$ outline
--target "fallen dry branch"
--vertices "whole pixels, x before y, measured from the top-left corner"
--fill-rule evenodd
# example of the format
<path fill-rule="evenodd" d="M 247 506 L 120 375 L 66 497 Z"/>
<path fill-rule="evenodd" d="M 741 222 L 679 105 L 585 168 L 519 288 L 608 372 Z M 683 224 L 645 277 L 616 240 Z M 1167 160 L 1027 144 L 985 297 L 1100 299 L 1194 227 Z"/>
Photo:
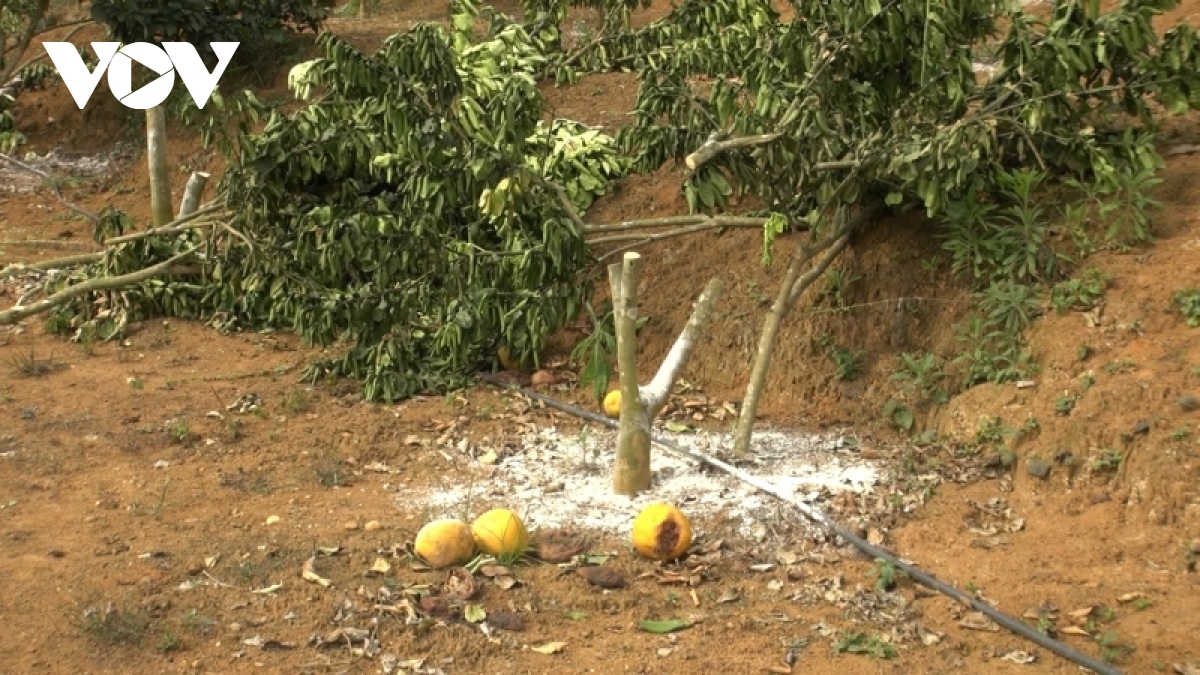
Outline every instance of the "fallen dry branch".
<path fill-rule="evenodd" d="M 14 307 L 0 313 L 0 325 L 11 325 L 31 316 L 48 311 L 73 299 L 89 292 L 121 288 L 139 283 L 163 274 L 169 273 L 175 265 L 199 250 L 200 246 L 195 246 L 161 263 L 127 274 L 114 277 L 103 277 L 91 279 L 74 285 L 31 305 Z"/>
<path fill-rule="evenodd" d="M 1101 675 L 1122 675 L 1119 670 L 1078 651 L 1001 612 L 987 603 L 957 589 L 912 565 L 901 560 L 894 554 L 869 542 L 786 490 L 723 461 L 684 447 L 669 439 L 652 436 L 652 442 L 676 454 L 725 473 L 797 509 L 810 521 L 826 532 L 848 542 L 871 559 L 882 559 L 907 575 L 910 579 L 980 612 L 998 624 L 1024 638 L 1076 664 Z M 488 374 L 481 374 L 479 379 L 502 389 L 520 392 L 523 396 L 579 418 L 611 428 L 617 428 L 618 424 L 611 420 L 528 389 L 512 386 Z"/>

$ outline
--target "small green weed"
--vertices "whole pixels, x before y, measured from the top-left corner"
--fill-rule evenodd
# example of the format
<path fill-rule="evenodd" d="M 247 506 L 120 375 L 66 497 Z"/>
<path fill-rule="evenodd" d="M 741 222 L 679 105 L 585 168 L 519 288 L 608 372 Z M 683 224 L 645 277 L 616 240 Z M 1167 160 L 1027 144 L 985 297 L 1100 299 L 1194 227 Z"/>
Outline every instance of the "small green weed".
<path fill-rule="evenodd" d="M 1178 308 L 1179 312 L 1184 316 L 1189 327 L 1200 327 L 1200 290 L 1193 287 L 1179 290 L 1174 293 L 1172 297 L 1172 305 Z"/>
<path fill-rule="evenodd" d="M 861 632 L 848 632 L 843 635 L 834 646 L 834 654 L 847 653 L 864 655 L 879 659 L 889 659 L 898 656 L 895 647 L 878 636 L 870 636 Z"/>
<path fill-rule="evenodd" d="M 150 617 L 142 610 L 116 606 L 110 602 L 103 608 L 90 608 L 84 611 L 83 618 L 80 627 L 81 631 L 91 638 L 108 645 L 138 645 L 144 640 L 153 623 Z"/>
<path fill-rule="evenodd" d="M 1109 275 L 1096 268 L 1089 268 L 1079 277 L 1061 282 L 1055 285 L 1052 290 L 1050 305 L 1060 313 L 1072 309 L 1078 311 L 1088 311 L 1094 308 L 1104 294 L 1111 279 Z"/>
<path fill-rule="evenodd" d="M 937 404 L 944 404 L 948 399 L 947 393 L 940 385 L 946 376 L 941 363 L 937 356 L 929 351 L 918 354 L 904 352 L 899 358 L 900 366 L 891 376 L 892 380 L 901 382 L 901 391 L 914 396 L 921 403 L 931 401 Z"/>
<path fill-rule="evenodd" d="M 1118 469 L 1123 459 L 1123 455 L 1120 451 L 1111 449 L 1104 449 L 1099 457 L 1093 460 L 1092 465 L 1093 469 L 1097 471 L 1114 471 Z"/>
<path fill-rule="evenodd" d="M 1063 416 L 1067 416 L 1073 411 L 1077 398 L 1075 395 L 1069 393 L 1065 393 L 1056 398 L 1055 403 L 1055 409 L 1056 413 Z"/>
<path fill-rule="evenodd" d="M 861 358 L 866 352 L 861 350 L 854 351 L 844 347 L 838 346 L 831 350 L 831 357 L 834 361 L 836 366 L 836 378 L 843 381 L 851 381 L 857 378 L 861 371 Z"/>

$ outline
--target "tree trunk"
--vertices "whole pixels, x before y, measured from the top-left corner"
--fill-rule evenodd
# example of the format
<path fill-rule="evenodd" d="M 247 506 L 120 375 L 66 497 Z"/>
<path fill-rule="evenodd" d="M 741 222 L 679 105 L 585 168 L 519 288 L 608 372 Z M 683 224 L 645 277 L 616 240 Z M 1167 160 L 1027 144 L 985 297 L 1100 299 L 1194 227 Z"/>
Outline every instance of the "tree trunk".
<path fill-rule="evenodd" d="M 621 399 L 619 426 L 613 481 L 614 493 L 633 497 L 651 486 L 650 458 L 650 420 L 647 407 L 641 396 L 636 365 L 636 324 L 638 309 L 637 289 L 640 280 L 641 256 L 633 251 L 625 254 L 623 263 L 611 265 L 608 269 L 613 300 Z"/>
<path fill-rule="evenodd" d="M 160 227 L 169 223 L 174 219 L 172 205 L 170 179 L 167 156 L 166 122 L 164 109 L 161 105 L 146 110 L 147 146 L 151 195 L 151 208 L 154 227 Z"/>
<path fill-rule="evenodd" d="M 851 232 L 880 208 L 881 203 L 877 202 L 866 207 L 847 224 L 843 207 L 839 211 L 832 235 L 822 241 L 798 246 L 789 261 L 787 272 L 765 321 L 747 389 L 736 424 L 733 451 L 736 457 L 744 457 L 748 452 L 759 403 L 762 395 L 781 324 L 804 290 L 822 275 L 847 245 Z M 801 275 L 801 268 L 811 259 L 822 251 L 826 253 L 812 269 Z"/>

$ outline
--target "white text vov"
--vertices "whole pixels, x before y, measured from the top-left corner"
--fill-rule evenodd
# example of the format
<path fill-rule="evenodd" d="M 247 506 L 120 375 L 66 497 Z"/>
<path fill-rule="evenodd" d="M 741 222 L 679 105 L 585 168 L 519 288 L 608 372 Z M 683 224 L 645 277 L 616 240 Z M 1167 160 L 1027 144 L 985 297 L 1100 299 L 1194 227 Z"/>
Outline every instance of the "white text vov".
<path fill-rule="evenodd" d="M 151 43 L 137 42 L 122 46 L 119 42 L 90 42 L 99 62 L 94 71 L 89 71 L 76 47 L 68 42 L 42 42 L 46 51 L 79 108 L 83 110 L 107 70 L 110 92 L 125 106 L 132 109 L 149 109 L 161 104 L 171 93 L 177 72 L 198 107 L 203 109 L 240 43 L 236 42 L 214 42 L 209 45 L 218 58 L 217 66 L 210 73 L 192 44 L 184 42 L 164 42 L 160 47 Z M 132 66 L 134 60 L 160 76 L 137 91 L 132 91 Z"/>

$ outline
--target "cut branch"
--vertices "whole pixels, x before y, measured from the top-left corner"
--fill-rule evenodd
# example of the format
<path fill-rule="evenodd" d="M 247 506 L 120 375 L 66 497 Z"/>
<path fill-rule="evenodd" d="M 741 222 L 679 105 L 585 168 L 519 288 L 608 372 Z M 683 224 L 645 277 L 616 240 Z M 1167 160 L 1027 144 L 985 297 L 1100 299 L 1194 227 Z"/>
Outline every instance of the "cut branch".
<path fill-rule="evenodd" d="M 37 271 L 42 272 L 56 269 L 60 269 L 98 262 L 103 259 L 103 253 L 98 252 L 64 257 L 30 264 L 14 263 L 0 270 L 0 281 L 28 271 Z"/>
<path fill-rule="evenodd" d="M 760 228 L 768 221 L 766 217 L 745 217 L 721 215 L 716 216 L 698 215 L 688 215 L 686 216 L 668 216 L 664 217 L 597 225 L 588 224 L 583 226 L 583 234 L 594 234 L 656 228 L 656 227 L 681 226 L 710 223 L 717 227 L 748 228 Z M 591 243 L 598 241 L 594 239 Z"/>
<path fill-rule="evenodd" d="M 730 150 L 761 145 L 773 142 L 780 137 L 780 132 L 760 135 L 740 137 L 720 141 L 718 137 L 711 137 L 699 148 L 685 158 L 685 163 L 688 168 L 693 171 L 719 154 Z"/>
<path fill-rule="evenodd" d="M 186 185 L 184 195 L 181 201 L 178 217 L 184 217 L 196 211 L 200 202 L 200 198 L 203 193 L 208 181 L 210 177 L 209 173 L 197 171 L 192 173 Z"/>
<path fill-rule="evenodd" d="M 201 247 L 195 246 L 165 261 L 138 271 L 114 277 L 100 277 L 76 284 L 31 305 L 14 307 L 0 313 L 0 325 L 11 325 L 31 316 L 48 311 L 86 293 L 97 291 L 127 287 L 170 272 L 175 265 L 197 251 Z"/>
<path fill-rule="evenodd" d="M 682 369 L 698 340 L 703 329 L 709 318 L 713 304 L 724 288 L 719 278 L 715 277 L 710 280 L 697 300 L 692 314 L 650 383 L 640 391 L 640 395 L 648 411 L 648 417 L 652 420 L 659 414 L 666 403 Z"/>
<path fill-rule="evenodd" d="M 202 208 L 189 214 L 181 216 L 161 227 L 154 227 L 138 232 L 118 236 L 107 239 L 102 243 L 106 246 L 130 242 L 153 236 L 174 234 L 198 228 L 211 226 L 217 221 L 213 220 L 202 222 L 192 222 L 221 210 L 222 204 L 216 203 Z"/>

